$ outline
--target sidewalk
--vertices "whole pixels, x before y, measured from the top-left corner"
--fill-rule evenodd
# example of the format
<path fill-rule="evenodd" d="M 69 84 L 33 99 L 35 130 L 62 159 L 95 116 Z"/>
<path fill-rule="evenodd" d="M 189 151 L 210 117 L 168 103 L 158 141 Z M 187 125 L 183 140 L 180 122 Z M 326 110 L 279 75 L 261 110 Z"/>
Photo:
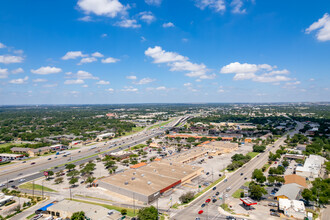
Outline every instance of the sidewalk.
<path fill-rule="evenodd" d="M 46 200 L 36 205 L 31 207 L 26 210 L 23 211 L 23 212 L 16 215 L 11 218 L 11 220 L 21 220 L 25 219 L 32 214 L 36 212 L 35 211 L 39 209 L 53 201 L 48 199 L 49 200 Z"/>

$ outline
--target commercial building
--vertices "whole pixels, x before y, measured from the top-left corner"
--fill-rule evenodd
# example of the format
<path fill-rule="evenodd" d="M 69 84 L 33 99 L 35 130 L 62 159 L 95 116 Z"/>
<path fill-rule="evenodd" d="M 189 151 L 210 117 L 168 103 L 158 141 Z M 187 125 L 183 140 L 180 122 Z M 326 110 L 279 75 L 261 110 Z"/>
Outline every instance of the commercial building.
<path fill-rule="evenodd" d="M 115 137 L 115 133 L 105 133 L 103 134 L 97 135 L 96 140 L 100 141 L 101 140 L 105 138 L 111 138 Z"/>
<path fill-rule="evenodd" d="M 280 198 L 279 201 L 279 210 L 283 211 L 284 215 L 288 216 L 286 217 L 291 217 L 297 219 L 305 219 L 306 215 L 305 207 L 303 201 L 284 199 Z"/>
<path fill-rule="evenodd" d="M 29 154 L 30 157 L 35 157 L 33 156 L 41 155 L 52 150 L 51 149 L 50 147 L 43 147 L 34 149 L 30 148 L 15 147 L 11 148 L 11 150 L 13 153 L 25 154 Z"/>
<path fill-rule="evenodd" d="M 282 198 L 282 199 L 286 199 L 295 200 L 299 197 L 302 187 L 299 185 L 295 183 L 290 183 L 292 184 L 286 184 L 282 186 L 281 187 L 277 193 L 275 194 L 275 198 L 278 200 Z"/>
<path fill-rule="evenodd" d="M 68 200 L 63 200 L 58 202 L 57 202 L 47 208 L 47 211 L 50 215 L 62 218 L 62 219 L 71 218 L 72 214 L 76 212 L 84 211 L 86 218 L 86 219 L 97 220 L 115 220 L 120 219 L 121 215 L 117 212 L 108 209 L 101 206 L 90 204 L 79 202 Z"/>
<path fill-rule="evenodd" d="M 12 196 L 8 196 L 3 193 L 0 193 L 0 206 L 3 206 L 4 205 L 8 202 L 12 201 L 14 197 Z"/>
<path fill-rule="evenodd" d="M 304 188 L 307 188 L 308 186 L 306 182 L 306 178 L 303 177 L 295 174 L 291 174 L 293 175 L 288 175 L 284 176 L 285 184 L 289 184 L 294 183 L 299 185 Z"/>
<path fill-rule="evenodd" d="M 155 161 L 148 164 L 144 164 L 134 167 L 134 169 L 127 170 L 121 173 L 118 173 L 102 179 L 98 180 L 99 187 L 101 187 L 111 191 L 143 202 L 147 204 L 158 198 L 164 193 L 179 185 L 189 182 L 192 179 L 200 175 L 203 170 L 202 168 L 183 164 L 165 161 Z"/>
<path fill-rule="evenodd" d="M 317 155 L 310 155 L 305 161 L 304 166 L 297 166 L 296 169 L 296 174 L 312 179 L 319 177 L 321 170 L 323 162 L 324 164 L 325 158 L 322 157 Z"/>
<path fill-rule="evenodd" d="M 5 161 L 9 161 L 14 160 L 20 158 L 24 158 L 24 155 L 14 154 L 3 153 L 1 154 L 0 155 L 0 160 L 1 162 Z"/>
<path fill-rule="evenodd" d="M 197 159 L 206 156 L 213 156 L 220 155 L 225 153 L 229 153 L 238 149 L 238 145 L 237 143 L 233 143 L 220 141 L 206 141 L 198 147 L 197 148 L 193 148 L 189 150 L 179 153 L 181 154 L 176 154 L 170 157 L 166 158 L 166 160 L 175 162 L 184 163 L 188 163 L 192 162 Z"/>

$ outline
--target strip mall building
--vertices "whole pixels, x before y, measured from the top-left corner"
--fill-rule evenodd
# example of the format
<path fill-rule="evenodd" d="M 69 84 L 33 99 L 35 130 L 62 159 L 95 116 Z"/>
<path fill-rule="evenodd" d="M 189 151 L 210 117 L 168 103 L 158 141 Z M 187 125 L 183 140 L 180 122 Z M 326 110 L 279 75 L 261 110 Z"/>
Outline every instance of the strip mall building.
<path fill-rule="evenodd" d="M 103 178 L 98 181 L 99 186 L 110 191 L 141 201 L 147 204 L 158 198 L 164 193 L 175 187 L 188 182 L 198 176 L 203 172 L 203 168 L 192 166 L 186 164 L 163 161 L 155 161 L 148 164 L 142 164 L 142 166 L 135 166 L 138 168 L 133 168 L 120 173 Z"/>

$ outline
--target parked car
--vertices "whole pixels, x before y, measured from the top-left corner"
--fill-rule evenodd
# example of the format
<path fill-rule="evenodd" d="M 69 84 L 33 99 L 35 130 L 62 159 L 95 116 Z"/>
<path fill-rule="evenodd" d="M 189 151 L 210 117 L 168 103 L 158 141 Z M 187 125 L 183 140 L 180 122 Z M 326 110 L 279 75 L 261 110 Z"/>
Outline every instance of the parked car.
<path fill-rule="evenodd" d="M 270 212 L 276 212 L 278 211 L 274 209 L 270 209 Z"/>
<path fill-rule="evenodd" d="M 21 163 L 26 163 L 26 161 L 24 161 Z"/>
<path fill-rule="evenodd" d="M 232 216 L 226 216 L 226 219 L 235 220 L 236 220 L 236 218 Z"/>
<path fill-rule="evenodd" d="M 213 187 L 213 190 L 216 190 L 216 187 Z"/>
<path fill-rule="evenodd" d="M 213 199 L 212 201 L 214 204 L 217 200 L 218 199 Z"/>
<path fill-rule="evenodd" d="M 218 196 L 219 194 L 219 192 L 215 192 L 217 193 L 214 195 Z"/>
<path fill-rule="evenodd" d="M 9 180 L 8 183 L 10 183 L 14 182 L 14 180 Z"/>
<path fill-rule="evenodd" d="M 200 214 L 204 213 L 203 212 L 203 210 L 201 210 L 197 213 Z"/>
<path fill-rule="evenodd" d="M 4 184 L 0 184 L 0 187 L 4 187 L 6 185 Z"/>
<path fill-rule="evenodd" d="M 280 214 L 276 212 L 271 212 L 270 215 L 278 217 L 280 217 Z"/>
<path fill-rule="evenodd" d="M 24 179 L 20 179 L 19 182 L 24 182 L 26 180 Z"/>
<path fill-rule="evenodd" d="M 208 203 L 212 200 L 208 199 L 204 202 L 207 203 Z"/>
<path fill-rule="evenodd" d="M 202 208 L 205 207 L 206 204 L 204 202 L 201 206 Z"/>
<path fill-rule="evenodd" d="M 209 172 L 207 172 L 206 175 L 209 175 Z"/>
<path fill-rule="evenodd" d="M 244 173 L 239 174 L 242 176 Z"/>
<path fill-rule="evenodd" d="M 51 160 L 51 158 L 48 158 L 48 160 Z"/>
<path fill-rule="evenodd" d="M 269 203 L 268 206 L 277 207 L 277 203 Z"/>
<path fill-rule="evenodd" d="M 33 165 L 37 163 L 33 162 L 30 164 Z"/>

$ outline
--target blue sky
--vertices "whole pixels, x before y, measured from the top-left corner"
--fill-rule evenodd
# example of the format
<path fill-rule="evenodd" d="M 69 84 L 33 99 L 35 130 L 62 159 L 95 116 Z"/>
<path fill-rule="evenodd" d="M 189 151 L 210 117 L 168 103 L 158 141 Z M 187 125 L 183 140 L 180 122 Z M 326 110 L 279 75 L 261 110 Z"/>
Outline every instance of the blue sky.
<path fill-rule="evenodd" d="M 0 2 L 0 104 L 95 104 L 118 103 L 211 102 L 271 102 L 330 101 L 329 83 L 330 59 L 330 1 L 240 0 L 73 0 L 43 1 L 11 0 Z"/>

